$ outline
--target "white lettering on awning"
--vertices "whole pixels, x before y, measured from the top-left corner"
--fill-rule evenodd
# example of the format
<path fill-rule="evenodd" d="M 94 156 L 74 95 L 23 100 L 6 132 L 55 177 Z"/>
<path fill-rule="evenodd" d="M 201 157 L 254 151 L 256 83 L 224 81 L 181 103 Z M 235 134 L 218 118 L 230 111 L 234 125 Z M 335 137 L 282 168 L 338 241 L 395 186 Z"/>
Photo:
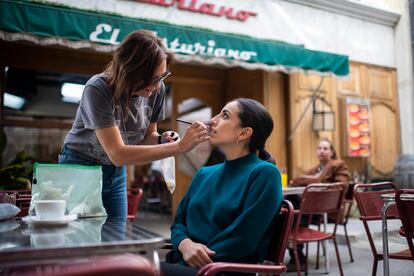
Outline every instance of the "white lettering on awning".
<path fill-rule="evenodd" d="M 237 60 L 248 61 L 254 56 L 257 56 L 257 52 L 253 51 L 244 51 L 236 49 L 226 48 L 216 48 L 216 41 L 212 40 L 208 40 L 207 45 L 202 44 L 201 42 L 187 43 L 181 43 L 179 38 L 176 37 L 168 41 L 168 38 L 163 38 L 164 45 L 172 52 L 190 55 L 195 55 L 208 56 L 220 58 L 229 58 Z M 95 31 L 92 32 L 89 37 L 91 41 L 115 45 L 119 45 L 118 37 L 121 29 L 114 28 L 110 25 L 105 23 L 97 24 Z M 105 39 L 98 37 L 104 33 L 110 33 L 110 39 Z"/>

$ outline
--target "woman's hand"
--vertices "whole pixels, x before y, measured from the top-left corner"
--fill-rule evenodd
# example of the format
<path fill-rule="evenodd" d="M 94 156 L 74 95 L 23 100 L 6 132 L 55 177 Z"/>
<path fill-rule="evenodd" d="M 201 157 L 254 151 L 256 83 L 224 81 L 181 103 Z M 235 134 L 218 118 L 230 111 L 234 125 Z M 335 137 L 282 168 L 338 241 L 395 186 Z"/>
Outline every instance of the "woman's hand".
<path fill-rule="evenodd" d="M 182 253 L 184 261 L 191 267 L 200 268 L 212 262 L 210 257 L 215 255 L 215 252 L 211 250 L 206 246 L 200 243 L 196 243 L 191 240 L 187 238 L 187 239 L 182 240 L 178 247 L 179 251 Z"/>
<path fill-rule="evenodd" d="M 163 143 L 178 142 L 180 139 L 180 137 L 178 133 L 173 131 L 166 131 L 162 133 L 161 138 L 161 143 Z"/>
<path fill-rule="evenodd" d="M 181 152 L 187 152 L 193 149 L 198 144 L 209 140 L 210 138 L 208 134 L 208 127 L 204 124 L 202 122 L 196 121 L 191 124 L 191 126 L 187 127 L 186 132 L 183 137 L 179 142 L 180 148 L 181 148 Z"/>

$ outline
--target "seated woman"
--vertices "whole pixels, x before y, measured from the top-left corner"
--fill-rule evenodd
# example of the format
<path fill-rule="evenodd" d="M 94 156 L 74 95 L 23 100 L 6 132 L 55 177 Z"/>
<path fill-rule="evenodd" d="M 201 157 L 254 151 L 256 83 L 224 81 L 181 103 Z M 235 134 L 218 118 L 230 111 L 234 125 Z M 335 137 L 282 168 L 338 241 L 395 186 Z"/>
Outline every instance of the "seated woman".
<path fill-rule="evenodd" d="M 337 159 L 337 155 L 335 150 L 331 142 L 327 139 L 322 139 L 319 144 L 317 151 L 317 156 L 319 160 L 319 164 L 315 167 L 309 170 L 306 175 L 294 179 L 289 183 L 293 186 L 305 186 L 312 183 L 329 183 L 342 182 L 348 185 L 349 178 L 348 169 L 346 164 L 342 159 Z"/>
<path fill-rule="evenodd" d="M 178 208 L 175 220 L 171 228 L 171 241 L 174 249 L 167 257 L 167 261 L 175 260 L 183 265 L 162 264 L 165 275 L 185 275 L 186 271 L 191 275 L 196 273 L 197 269 L 209 263 L 217 261 L 253 263 L 261 262 L 265 257 L 271 236 L 275 217 L 279 210 L 282 198 L 281 183 L 281 177 L 279 171 L 274 164 L 259 159 L 256 153 L 264 150 L 265 143 L 273 128 L 273 121 L 270 115 L 263 105 L 256 101 L 250 99 L 240 98 L 227 104 L 218 115 L 211 119 L 210 141 L 224 152 L 226 159 L 224 163 L 201 168 L 194 177 L 192 183 Z"/>

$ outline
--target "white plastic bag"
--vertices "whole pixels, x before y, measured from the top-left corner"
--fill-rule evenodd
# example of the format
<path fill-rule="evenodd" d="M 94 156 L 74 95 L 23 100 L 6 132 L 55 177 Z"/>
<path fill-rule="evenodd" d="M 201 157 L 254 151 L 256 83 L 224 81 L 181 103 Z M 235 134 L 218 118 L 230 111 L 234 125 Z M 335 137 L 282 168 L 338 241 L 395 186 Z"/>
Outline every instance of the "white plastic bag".
<path fill-rule="evenodd" d="M 0 221 L 2 220 L 6 220 L 15 217 L 21 211 L 18 207 L 12 204 L 8 203 L 1 203 L 0 206 Z"/>
<path fill-rule="evenodd" d="M 161 165 L 162 170 L 164 179 L 165 182 L 167 187 L 171 194 L 174 192 L 176 184 L 175 179 L 175 161 L 174 157 L 169 157 L 159 161 Z"/>

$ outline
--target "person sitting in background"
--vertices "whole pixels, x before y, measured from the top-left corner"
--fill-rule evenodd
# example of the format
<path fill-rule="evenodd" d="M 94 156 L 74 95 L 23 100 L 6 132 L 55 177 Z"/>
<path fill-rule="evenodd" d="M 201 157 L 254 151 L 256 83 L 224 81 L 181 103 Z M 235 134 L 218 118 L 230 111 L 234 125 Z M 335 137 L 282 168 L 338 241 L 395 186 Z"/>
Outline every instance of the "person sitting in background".
<path fill-rule="evenodd" d="M 211 119 L 210 141 L 214 145 L 220 147 L 226 158 L 225 163 L 203 167 L 196 173 L 186 194 L 179 205 L 174 222 L 171 228 L 171 240 L 174 250 L 167 255 L 167 262 L 180 264 L 162 263 L 162 269 L 165 275 L 195 275 L 198 269 L 209 263 L 219 261 L 251 263 L 257 263 L 264 260 L 274 227 L 274 220 L 279 211 L 282 198 L 281 181 L 281 174 L 275 165 L 260 159 L 257 153 L 264 151 L 265 142 L 273 130 L 273 120 L 264 106 L 255 100 L 240 98 L 227 104 L 218 115 Z"/>
<path fill-rule="evenodd" d="M 337 157 L 336 151 L 331 142 L 327 139 L 321 139 L 317 149 L 317 156 L 319 160 L 319 164 L 311 169 L 303 176 L 298 177 L 290 181 L 290 186 L 306 186 L 313 183 L 332 183 L 341 182 L 345 184 L 347 189 L 349 178 L 348 168 L 345 162 Z M 294 209 L 299 209 L 300 205 L 301 197 L 297 195 L 290 195 L 285 198 L 293 203 Z M 298 251 L 301 264 L 304 264 L 305 258 L 303 251 L 303 244 L 298 245 Z M 294 264 L 294 260 L 293 249 L 288 249 L 291 257 L 290 264 Z M 303 222 L 307 220 L 306 217 Z M 314 216 L 312 221 L 314 221 Z"/>
<path fill-rule="evenodd" d="M 291 186 L 305 186 L 312 183 L 329 183 L 342 182 L 347 184 L 349 180 L 349 176 L 348 169 L 346 163 L 342 160 L 337 158 L 336 152 L 331 142 L 327 139 L 322 139 L 319 144 L 317 150 L 317 156 L 319 160 L 319 164 L 308 171 L 306 175 L 293 179 L 290 183 Z"/>

